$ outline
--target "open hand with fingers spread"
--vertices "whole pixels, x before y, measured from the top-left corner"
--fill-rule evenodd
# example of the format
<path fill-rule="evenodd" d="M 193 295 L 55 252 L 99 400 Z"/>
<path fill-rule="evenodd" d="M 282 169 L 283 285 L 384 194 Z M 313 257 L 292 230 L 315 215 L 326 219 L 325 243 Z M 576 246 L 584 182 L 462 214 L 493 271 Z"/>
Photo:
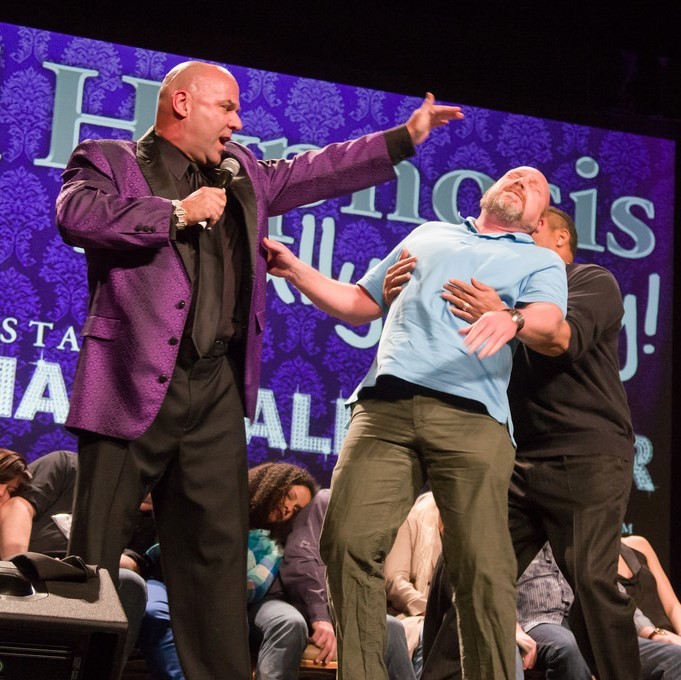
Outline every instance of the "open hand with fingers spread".
<path fill-rule="evenodd" d="M 464 115 L 460 107 L 456 106 L 440 105 L 435 105 L 435 96 L 428 91 L 420 107 L 413 112 L 406 124 L 407 129 L 414 145 L 418 145 L 424 142 L 434 128 L 444 125 L 453 120 L 463 119 Z"/>
<path fill-rule="evenodd" d="M 416 265 L 416 257 L 410 255 L 406 248 L 401 251 L 398 261 L 387 269 L 383 284 L 383 299 L 386 305 L 390 305 L 394 300 L 411 277 L 411 273 L 414 269 Z"/>

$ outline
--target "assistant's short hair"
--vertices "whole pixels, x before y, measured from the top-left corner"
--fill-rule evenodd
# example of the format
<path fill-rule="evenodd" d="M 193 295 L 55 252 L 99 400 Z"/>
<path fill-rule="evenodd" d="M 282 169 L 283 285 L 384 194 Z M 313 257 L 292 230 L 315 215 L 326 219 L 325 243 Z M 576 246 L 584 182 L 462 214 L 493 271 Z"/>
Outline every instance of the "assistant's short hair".
<path fill-rule="evenodd" d="M 549 206 L 547 210 L 547 214 L 551 214 L 557 216 L 561 222 L 558 228 L 564 228 L 568 230 L 569 236 L 569 246 L 572 256 L 575 257 L 577 252 L 578 242 L 578 236 L 575 224 L 573 218 L 563 210 L 554 206 Z"/>

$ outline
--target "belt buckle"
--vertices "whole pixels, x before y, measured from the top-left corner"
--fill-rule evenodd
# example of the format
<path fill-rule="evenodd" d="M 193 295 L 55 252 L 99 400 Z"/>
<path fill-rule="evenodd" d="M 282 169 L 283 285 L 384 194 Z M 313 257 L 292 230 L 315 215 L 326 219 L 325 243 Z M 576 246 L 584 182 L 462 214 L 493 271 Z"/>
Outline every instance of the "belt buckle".
<path fill-rule="evenodd" d="M 229 340 L 225 339 L 216 339 L 213 344 L 213 348 L 211 352 L 211 356 L 219 357 L 224 355 L 228 352 L 229 344 Z"/>

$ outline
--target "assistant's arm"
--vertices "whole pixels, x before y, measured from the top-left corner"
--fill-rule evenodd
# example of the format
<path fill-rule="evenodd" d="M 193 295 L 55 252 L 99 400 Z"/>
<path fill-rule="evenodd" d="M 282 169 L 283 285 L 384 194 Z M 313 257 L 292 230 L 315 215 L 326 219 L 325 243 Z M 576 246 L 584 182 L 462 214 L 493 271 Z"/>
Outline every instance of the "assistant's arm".
<path fill-rule="evenodd" d="M 619 332 L 624 310 L 619 286 L 611 273 L 602 267 L 590 266 L 576 269 L 568 273 L 568 299 L 566 316 L 555 336 L 542 338 L 522 339 L 533 351 L 549 356 L 562 356 L 571 361 L 578 360 L 593 348 L 606 334 Z"/>
<path fill-rule="evenodd" d="M 554 338 L 558 336 L 563 320 L 563 312 L 557 305 L 549 302 L 531 302 L 520 309 L 524 320 L 524 327 L 518 331 L 518 325 L 512 319 L 512 315 L 506 311 L 498 311 L 486 312 L 472 325 L 460 331 L 465 337 L 465 342 L 470 353 L 477 352 L 478 358 L 484 358 L 492 355 L 512 339 L 516 337 L 529 346 L 552 344 Z"/>
<path fill-rule="evenodd" d="M 568 349 L 571 331 L 569 323 L 563 317 L 558 324 L 552 313 L 545 320 L 541 318 L 546 308 L 536 306 L 549 303 L 532 303 L 520 309 L 525 321 L 525 327 L 516 334 L 519 340 L 536 351 L 551 356 L 563 354 Z M 455 316 L 474 324 L 484 313 L 503 310 L 507 307 L 493 288 L 473 278 L 470 283 L 451 278 L 444 286 L 442 297 L 450 303 L 450 310 Z"/>

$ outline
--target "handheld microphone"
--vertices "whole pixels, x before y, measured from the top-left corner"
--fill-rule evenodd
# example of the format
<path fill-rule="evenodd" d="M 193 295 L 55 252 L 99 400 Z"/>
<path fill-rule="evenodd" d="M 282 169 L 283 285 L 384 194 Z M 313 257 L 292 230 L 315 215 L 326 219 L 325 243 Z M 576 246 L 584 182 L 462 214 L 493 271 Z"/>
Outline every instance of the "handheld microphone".
<path fill-rule="evenodd" d="M 218 169 L 218 177 L 215 183 L 215 187 L 226 189 L 238 174 L 241 168 L 240 163 L 234 157 L 226 157 L 221 162 Z M 208 227 L 206 221 L 202 221 L 198 223 L 205 229 L 212 229 Z"/>
<path fill-rule="evenodd" d="M 233 180 L 238 174 L 241 167 L 239 161 L 232 157 L 227 157 L 222 160 L 219 166 L 217 186 L 221 188 L 225 188 L 229 186 Z"/>

